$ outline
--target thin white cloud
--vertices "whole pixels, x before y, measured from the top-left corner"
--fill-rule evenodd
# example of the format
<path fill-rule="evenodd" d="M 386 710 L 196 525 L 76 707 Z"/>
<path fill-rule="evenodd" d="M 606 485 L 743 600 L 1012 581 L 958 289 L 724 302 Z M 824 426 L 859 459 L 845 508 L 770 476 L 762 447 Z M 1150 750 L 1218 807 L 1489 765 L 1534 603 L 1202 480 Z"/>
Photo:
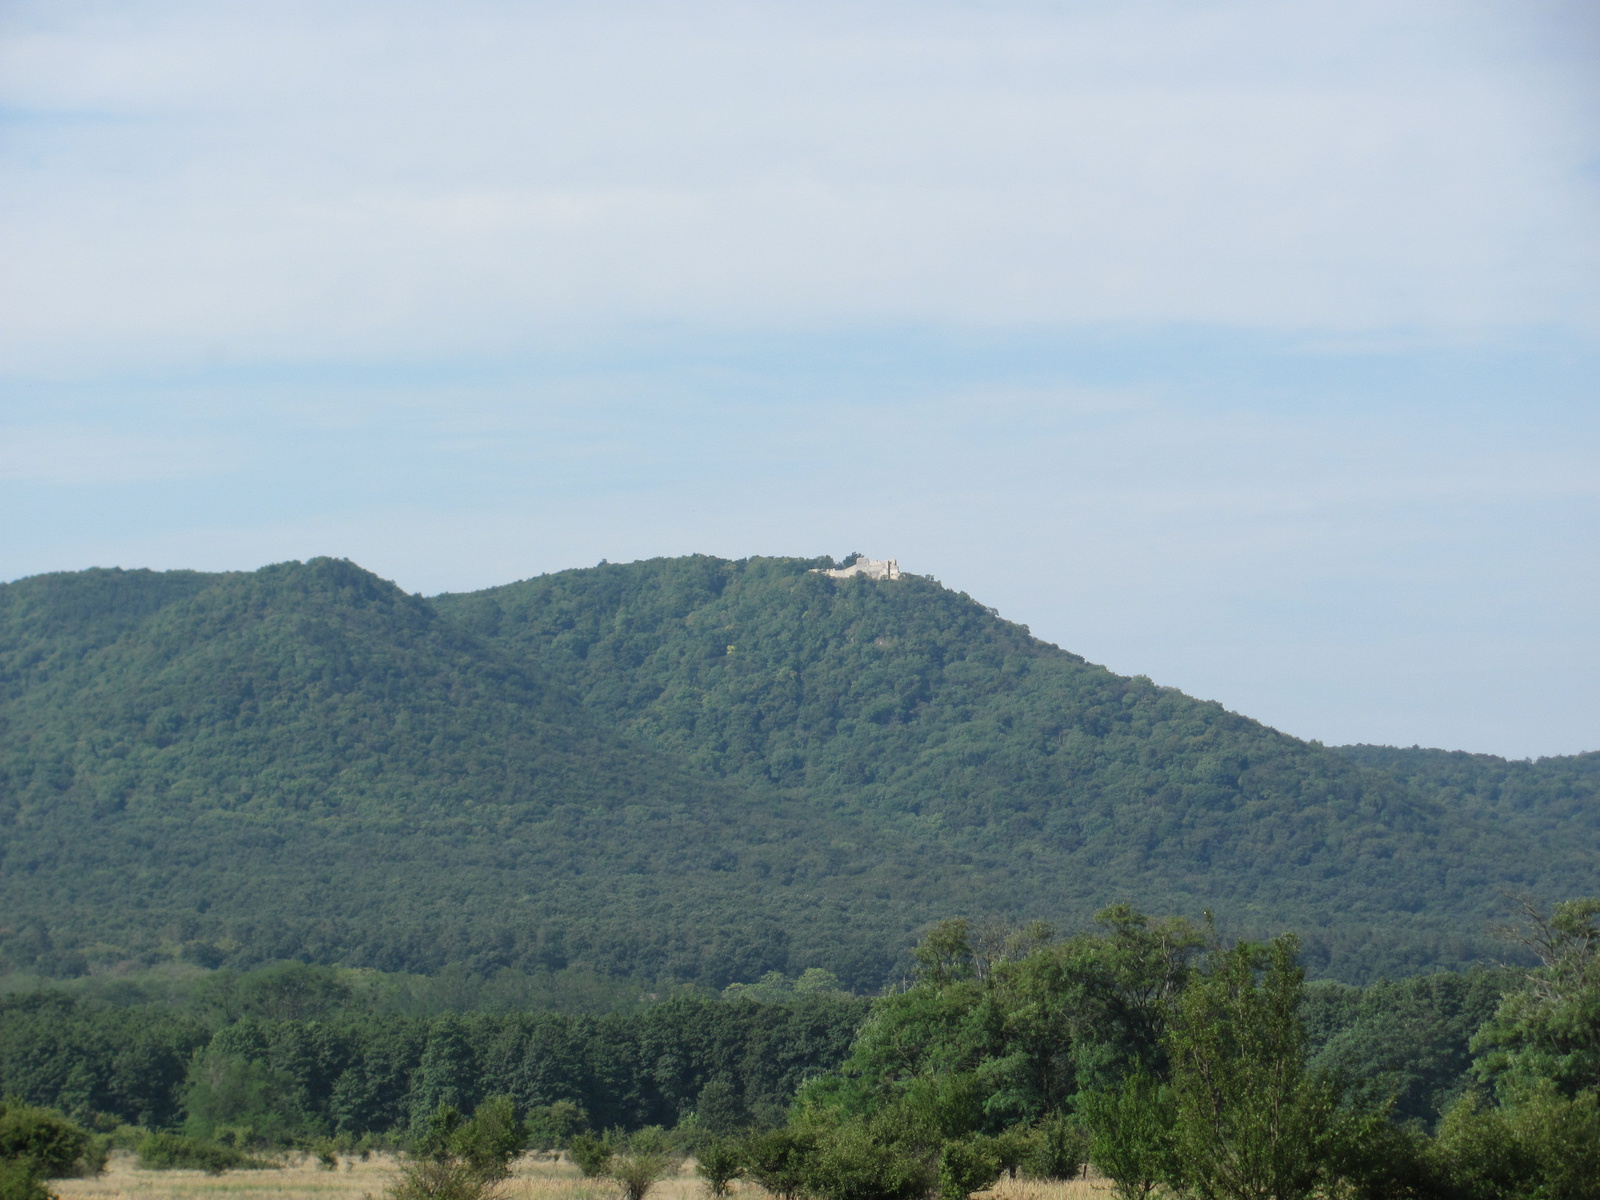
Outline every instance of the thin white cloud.
<path fill-rule="evenodd" d="M 278 360 L 497 353 L 560 330 L 667 319 L 706 324 L 1193 322 L 1351 330 L 1596 322 L 1596 138 L 1587 92 L 1546 35 L 1564 9 L 1530 2 L 1289 5 L 1266 1 L 1095 4 L 403 3 L 13 4 L 0 59 L 7 119 L 0 189 L 0 356 L 34 370 L 217 357 Z"/>

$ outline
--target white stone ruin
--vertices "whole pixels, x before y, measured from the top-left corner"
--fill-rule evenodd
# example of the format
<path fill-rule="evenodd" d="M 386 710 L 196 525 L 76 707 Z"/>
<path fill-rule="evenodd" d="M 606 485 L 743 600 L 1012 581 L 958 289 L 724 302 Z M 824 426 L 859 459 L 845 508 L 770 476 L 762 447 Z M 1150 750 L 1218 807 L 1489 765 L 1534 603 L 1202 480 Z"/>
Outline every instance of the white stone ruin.
<path fill-rule="evenodd" d="M 832 578 L 843 579 L 858 575 L 874 580 L 894 580 L 900 578 L 901 574 L 896 560 L 875 560 L 864 558 L 857 558 L 855 562 L 847 566 L 833 569 L 814 568 L 813 573 L 822 573 Z"/>

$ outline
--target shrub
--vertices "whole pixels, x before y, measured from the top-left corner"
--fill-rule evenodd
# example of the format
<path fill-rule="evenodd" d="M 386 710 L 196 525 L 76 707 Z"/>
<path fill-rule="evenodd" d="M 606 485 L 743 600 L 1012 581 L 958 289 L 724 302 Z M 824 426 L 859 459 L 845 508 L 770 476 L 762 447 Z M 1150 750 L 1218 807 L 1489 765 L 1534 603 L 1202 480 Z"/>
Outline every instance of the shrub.
<path fill-rule="evenodd" d="M 569 1139 L 568 1154 L 586 1178 L 594 1178 L 604 1175 L 608 1164 L 614 1153 L 612 1147 L 601 1139 L 588 1134 L 579 1134 Z"/>
<path fill-rule="evenodd" d="M 507 1095 L 487 1098 L 475 1111 L 473 1117 L 457 1130 L 452 1140 L 452 1149 L 474 1170 L 488 1180 L 504 1179 L 510 1175 L 510 1165 L 527 1145 L 527 1129 L 515 1116 L 513 1101 Z"/>
<path fill-rule="evenodd" d="M 606 1168 L 606 1174 L 620 1184 L 623 1190 L 624 1200 L 643 1200 L 652 1187 L 672 1169 L 675 1160 L 668 1154 L 634 1150 L 611 1156 Z"/>
<path fill-rule="evenodd" d="M 1080 1100 L 1079 1109 L 1090 1130 L 1089 1158 L 1098 1170 L 1113 1180 L 1118 1200 L 1144 1200 L 1159 1184 L 1176 1182 L 1178 1172 L 1173 1130 L 1176 1120 L 1170 1089 L 1139 1073 L 1128 1076 L 1119 1090 L 1087 1094 Z"/>
<path fill-rule="evenodd" d="M 704 1182 L 711 1197 L 718 1198 L 726 1196 L 732 1183 L 744 1175 L 746 1169 L 742 1149 L 738 1143 L 724 1139 L 712 1139 L 703 1145 L 696 1157 L 696 1172 Z"/>
<path fill-rule="evenodd" d="M 74 1122 L 54 1110 L 7 1102 L 0 1105 L 0 1160 L 26 1164 L 27 1172 L 39 1179 L 72 1177 L 98 1173 L 104 1164 L 107 1148 L 106 1139 L 95 1138 Z"/>
<path fill-rule="evenodd" d="M 0 1200 L 53 1200 L 52 1194 L 26 1161 L 18 1160 L 0 1160 Z"/>
<path fill-rule="evenodd" d="M 1089 1135 L 1082 1125 L 1067 1116 L 1053 1116 L 1045 1119 L 1027 1135 L 1020 1165 L 1025 1174 L 1037 1179 L 1063 1181 L 1077 1178 L 1088 1157 Z"/>
<path fill-rule="evenodd" d="M 138 1146 L 138 1163 L 144 1169 L 199 1169 L 211 1174 L 220 1174 L 231 1169 L 263 1169 L 271 1164 L 249 1156 L 235 1148 L 179 1134 L 159 1132 L 147 1136 Z"/>
<path fill-rule="evenodd" d="M 972 1193 L 986 1189 L 994 1184 L 1004 1169 L 1000 1148 L 995 1138 L 975 1137 L 945 1143 L 941 1148 L 939 1164 L 939 1193 L 942 1200 L 966 1200 Z"/>
<path fill-rule="evenodd" d="M 626 1138 L 626 1147 L 630 1152 L 671 1157 L 678 1156 L 677 1149 L 672 1135 L 663 1126 L 655 1125 L 643 1127 Z"/>
<path fill-rule="evenodd" d="M 509 1177 L 511 1162 L 521 1153 L 527 1142 L 526 1127 L 516 1119 L 512 1100 L 505 1096 L 494 1096 L 480 1104 L 470 1119 L 465 1119 L 450 1105 L 442 1104 L 428 1117 L 421 1131 L 412 1141 L 410 1148 L 413 1157 L 441 1162 L 460 1160 L 489 1181 Z"/>
<path fill-rule="evenodd" d="M 748 1176 L 768 1192 L 781 1200 L 795 1200 L 805 1189 L 809 1161 L 816 1151 L 815 1139 L 809 1132 L 786 1128 L 778 1128 L 753 1135 L 745 1140 L 740 1150 Z"/>
<path fill-rule="evenodd" d="M 827 1200 L 923 1200 L 939 1183 L 938 1165 L 910 1152 L 908 1148 L 874 1136 L 865 1125 L 851 1122 L 819 1134 L 815 1153 L 803 1163 L 804 1191 Z"/>
<path fill-rule="evenodd" d="M 385 1195 L 392 1200 L 486 1200 L 496 1194 L 497 1181 L 486 1178 L 468 1163 L 460 1159 L 412 1158 L 401 1164 L 396 1180 L 386 1189 Z"/>

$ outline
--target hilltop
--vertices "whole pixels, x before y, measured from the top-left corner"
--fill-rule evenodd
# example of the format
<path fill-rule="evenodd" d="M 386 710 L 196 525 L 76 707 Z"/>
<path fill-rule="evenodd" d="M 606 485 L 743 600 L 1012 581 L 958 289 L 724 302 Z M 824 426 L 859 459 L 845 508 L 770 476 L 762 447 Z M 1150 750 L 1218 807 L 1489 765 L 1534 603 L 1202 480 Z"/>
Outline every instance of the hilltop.
<path fill-rule="evenodd" d="M 65 974 L 108 962 L 179 956 L 209 966 L 293 957 L 394 970 L 569 969 L 714 985 L 820 965 L 861 989 L 892 979 L 916 930 L 953 913 L 1074 925 L 1113 900 L 1193 916 L 1209 908 L 1227 932 L 1303 931 L 1313 969 L 1350 980 L 1482 957 L 1501 888 L 1553 897 L 1600 890 L 1600 754 L 1527 763 L 1439 752 L 1327 747 L 1289 737 L 1211 702 L 1100 668 L 924 577 L 834 579 L 812 570 L 833 560 L 690 557 L 572 570 L 471 594 L 417 598 L 345 561 L 323 559 L 228 574 L 88 570 L 0 585 L 0 947 L 13 967 Z"/>

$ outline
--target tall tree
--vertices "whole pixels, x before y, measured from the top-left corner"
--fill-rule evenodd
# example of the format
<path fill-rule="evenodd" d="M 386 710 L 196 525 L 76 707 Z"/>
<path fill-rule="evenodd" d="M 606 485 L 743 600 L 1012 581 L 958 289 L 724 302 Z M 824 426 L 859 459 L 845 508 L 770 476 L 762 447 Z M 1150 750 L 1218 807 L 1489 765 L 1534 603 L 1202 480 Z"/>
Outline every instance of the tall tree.
<path fill-rule="evenodd" d="M 1341 1110 L 1335 1087 L 1307 1071 L 1307 1039 L 1299 1013 L 1304 974 L 1297 961 L 1298 942 L 1287 934 L 1264 946 L 1245 942 L 1217 955 L 1210 968 L 1192 982 L 1181 998 L 1168 1031 L 1167 1044 L 1171 1060 L 1179 1170 L 1186 1189 L 1207 1200 L 1306 1200 L 1338 1178 L 1359 1120 Z"/>

